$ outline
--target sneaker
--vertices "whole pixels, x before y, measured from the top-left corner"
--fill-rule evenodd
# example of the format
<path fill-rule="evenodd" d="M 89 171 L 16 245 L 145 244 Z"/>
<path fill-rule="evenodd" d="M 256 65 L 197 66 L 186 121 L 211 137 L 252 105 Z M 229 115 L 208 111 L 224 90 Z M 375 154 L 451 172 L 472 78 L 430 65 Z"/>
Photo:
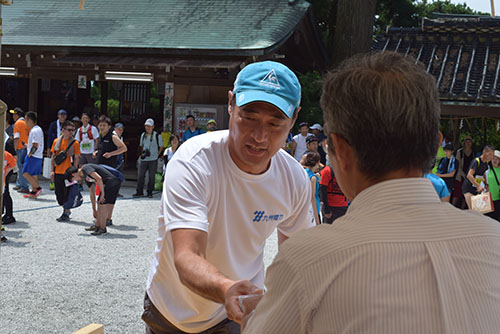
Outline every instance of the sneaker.
<path fill-rule="evenodd" d="M 36 198 L 42 193 L 42 189 L 40 186 L 35 192 L 33 195 L 34 198 Z"/>
<path fill-rule="evenodd" d="M 92 225 L 90 226 L 85 228 L 86 231 L 94 231 L 98 229 L 97 225 Z"/>
<path fill-rule="evenodd" d="M 0 242 L 6 242 L 8 239 L 3 235 L 1 235 L 0 238 Z"/>
<path fill-rule="evenodd" d="M 131 196 L 136 198 L 138 197 L 142 197 L 145 195 L 142 193 L 136 193 Z"/>
<path fill-rule="evenodd" d="M 106 226 L 112 226 L 113 225 L 112 220 L 113 219 L 107 219 L 106 222 Z"/>
<path fill-rule="evenodd" d="M 6 228 L 2 225 L 0 228 L 0 231 L 4 231 L 5 229 Z"/>
<path fill-rule="evenodd" d="M 152 192 L 150 193 L 148 193 L 147 196 L 148 198 L 152 198 L 153 196 Z"/>
<path fill-rule="evenodd" d="M 49 185 L 49 190 L 54 190 L 55 189 L 55 185 L 54 182 L 50 182 Z"/>
<path fill-rule="evenodd" d="M 16 219 L 14 217 L 10 216 L 5 216 L 5 214 L 2 218 L 2 224 L 6 225 L 9 224 L 16 222 Z"/>
<path fill-rule="evenodd" d="M 107 233 L 107 229 L 105 228 L 106 229 L 102 229 L 98 227 L 97 228 L 95 231 L 91 232 L 91 235 L 98 235 L 105 234 Z"/>
<path fill-rule="evenodd" d="M 30 192 L 29 193 L 24 195 L 24 198 L 37 198 L 35 197 L 36 191 L 32 191 Z"/>
<path fill-rule="evenodd" d="M 123 198 L 124 196 L 123 195 L 119 193 L 117 196 L 119 198 Z"/>
<path fill-rule="evenodd" d="M 27 187 L 26 189 L 19 189 L 18 191 L 19 193 L 28 194 L 30 193 L 30 191 Z"/>
<path fill-rule="evenodd" d="M 60 217 L 56 219 L 57 221 L 62 222 L 66 222 L 70 220 L 69 216 L 67 214 L 63 213 Z"/>
<path fill-rule="evenodd" d="M 13 190 L 17 191 L 21 189 L 22 188 L 18 186 L 14 186 L 13 189 Z"/>

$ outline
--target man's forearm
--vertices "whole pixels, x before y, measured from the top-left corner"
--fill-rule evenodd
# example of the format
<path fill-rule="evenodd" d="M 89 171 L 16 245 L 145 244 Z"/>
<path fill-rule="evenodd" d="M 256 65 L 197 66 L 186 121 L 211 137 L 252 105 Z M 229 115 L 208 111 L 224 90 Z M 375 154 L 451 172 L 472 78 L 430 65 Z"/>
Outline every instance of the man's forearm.
<path fill-rule="evenodd" d="M 236 282 L 226 277 L 218 271 L 216 267 L 210 263 L 202 256 L 192 253 L 186 252 L 182 254 L 176 254 L 175 259 L 175 264 L 182 283 L 194 292 L 208 299 L 219 303 L 224 304 L 226 294 L 230 287 Z"/>

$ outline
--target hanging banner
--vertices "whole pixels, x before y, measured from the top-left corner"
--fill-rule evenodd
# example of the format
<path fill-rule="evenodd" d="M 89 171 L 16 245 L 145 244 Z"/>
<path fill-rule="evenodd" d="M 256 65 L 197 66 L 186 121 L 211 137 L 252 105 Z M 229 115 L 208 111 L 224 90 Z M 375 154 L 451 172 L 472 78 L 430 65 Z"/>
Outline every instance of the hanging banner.
<path fill-rule="evenodd" d="M 167 132 L 171 132 L 172 130 L 172 123 L 173 105 L 174 87 L 174 83 L 172 82 L 166 82 L 165 85 L 165 95 L 164 99 L 163 118 L 163 131 Z"/>

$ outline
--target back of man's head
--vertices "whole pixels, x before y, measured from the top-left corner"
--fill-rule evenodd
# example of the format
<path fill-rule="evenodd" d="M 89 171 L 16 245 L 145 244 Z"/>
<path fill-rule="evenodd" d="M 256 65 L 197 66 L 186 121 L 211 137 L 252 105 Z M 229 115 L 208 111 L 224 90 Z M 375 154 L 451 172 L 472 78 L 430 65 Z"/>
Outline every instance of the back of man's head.
<path fill-rule="evenodd" d="M 375 180 L 392 171 L 410 169 L 426 170 L 435 158 L 439 139 L 440 104 L 434 78 L 418 65 L 415 64 L 415 60 L 392 52 L 385 52 L 370 55 L 354 57 L 344 62 L 337 68 L 329 73 L 325 79 L 321 101 L 327 133 L 341 135 L 352 148 L 357 158 L 360 171 L 369 179 Z M 329 143 L 334 154 L 334 148 L 329 138 Z"/>

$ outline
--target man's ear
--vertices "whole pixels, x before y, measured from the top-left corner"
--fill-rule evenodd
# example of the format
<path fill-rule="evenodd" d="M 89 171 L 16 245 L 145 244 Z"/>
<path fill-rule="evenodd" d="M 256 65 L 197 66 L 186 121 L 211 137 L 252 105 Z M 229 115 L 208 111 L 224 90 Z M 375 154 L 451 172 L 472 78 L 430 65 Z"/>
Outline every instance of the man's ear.
<path fill-rule="evenodd" d="M 232 112 L 232 100 L 234 95 L 232 91 L 230 89 L 228 92 L 228 113 L 231 114 Z"/>
<path fill-rule="evenodd" d="M 330 134 L 331 138 L 333 146 L 334 146 L 332 151 L 335 152 L 335 158 L 337 163 L 337 167 L 344 171 L 350 170 L 352 166 L 355 161 L 355 156 L 351 146 L 347 142 L 343 137 L 337 134 Z"/>

